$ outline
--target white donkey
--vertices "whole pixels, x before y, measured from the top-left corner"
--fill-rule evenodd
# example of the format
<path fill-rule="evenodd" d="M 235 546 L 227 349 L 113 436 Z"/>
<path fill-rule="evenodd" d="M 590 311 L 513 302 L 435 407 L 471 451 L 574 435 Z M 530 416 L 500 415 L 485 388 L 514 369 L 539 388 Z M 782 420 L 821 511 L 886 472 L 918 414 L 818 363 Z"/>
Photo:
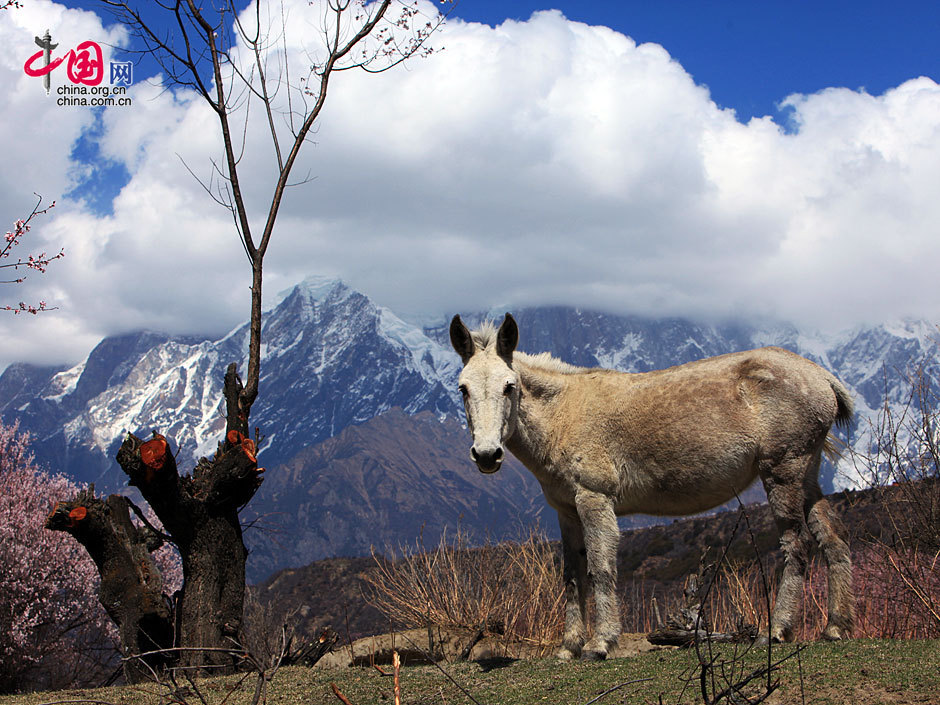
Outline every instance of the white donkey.
<path fill-rule="evenodd" d="M 854 616 L 850 553 L 841 523 L 819 489 L 818 474 L 822 452 L 830 449 L 829 432 L 834 423 L 846 425 L 854 410 L 848 391 L 834 376 L 809 360 L 777 347 L 723 355 L 659 371 L 636 374 L 571 366 L 544 353 L 537 355 L 515 352 L 519 328 L 508 313 L 498 330 L 490 322 L 471 333 L 457 315 L 450 325 L 451 343 L 465 364 L 458 380 L 473 441 L 470 456 L 484 474 L 498 471 L 507 448 L 536 476 L 550 505 L 558 511 L 563 547 L 566 612 L 565 630 L 559 658 L 603 659 L 617 641 L 621 628 L 616 586 L 616 557 L 619 538 L 617 514 L 687 515 L 710 509 L 732 498 L 760 476 L 780 532 L 785 564 L 771 621 L 772 639 L 791 640 L 810 550 L 815 538 L 827 563 L 829 584 L 826 638 L 839 639 L 851 632 Z M 595 598 L 596 625 L 587 644 L 586 605 L 589 583 Z"/>

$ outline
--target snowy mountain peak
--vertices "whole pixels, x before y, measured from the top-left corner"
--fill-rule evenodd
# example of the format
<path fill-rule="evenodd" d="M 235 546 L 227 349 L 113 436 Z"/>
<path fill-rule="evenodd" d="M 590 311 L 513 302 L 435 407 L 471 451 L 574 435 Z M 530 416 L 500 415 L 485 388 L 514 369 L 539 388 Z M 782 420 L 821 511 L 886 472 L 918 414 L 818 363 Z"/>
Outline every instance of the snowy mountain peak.
<path fill-rule="evenodd" d="M 323 303 L 327 301 L 343 298 L 355 292 L 341 279 L 319 275 L 310 275 L 295 286 L 282 293 L 285 297 L 293 293 L 304 296 L 308 300 L 312 302 Z"/>

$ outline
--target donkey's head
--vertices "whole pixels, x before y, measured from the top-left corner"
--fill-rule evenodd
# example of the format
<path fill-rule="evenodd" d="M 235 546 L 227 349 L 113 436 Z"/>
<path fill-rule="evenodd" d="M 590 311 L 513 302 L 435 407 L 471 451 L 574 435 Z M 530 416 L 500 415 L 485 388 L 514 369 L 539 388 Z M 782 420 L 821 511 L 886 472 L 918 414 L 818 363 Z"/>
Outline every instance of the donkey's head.
<path fill-rule="evenodd" d="M 486 324 L 479 330 L 471 333 L 458 316 L 454 316 L 450 328 L 451 343 L 465 365 L 459 377 L 459 389 L 463 397 L 468 426 L 474 438 L 470 453 L 481 472 L 492 473 L 498 470 L 504 458 L 503 443 L 515 432 L 519 400 L 518 376 L 512 365 L 512 355 L 518 341 L 518 327 L 508 312 L 498 330 L 491 324 Z"/>

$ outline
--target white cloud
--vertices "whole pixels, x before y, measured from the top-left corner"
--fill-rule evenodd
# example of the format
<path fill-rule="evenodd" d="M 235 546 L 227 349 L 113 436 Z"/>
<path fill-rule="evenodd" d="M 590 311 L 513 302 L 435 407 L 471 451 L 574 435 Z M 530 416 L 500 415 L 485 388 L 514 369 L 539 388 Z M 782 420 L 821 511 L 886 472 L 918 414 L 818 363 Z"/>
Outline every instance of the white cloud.
<path fill-rule="evenodd" d="M 763 117 L 741 125 L 731 111 L 719 109 L 663 47 L 640 44 L 607 28 L 569 22 L 555 11 L 494 28 L 452 20 L 439 40 L 446 50 L 378 76 L 349 72 L 335 76 L 321 121 L 293 172 L 315 180 L 288 191 L 266 263 L 266 291 L 269 296 L 313 272 L 340 276 L 399 313 L 430 316 L 488 308 L 493 304 L 562 303 L 653 315 L 772 317 L 831 328 L 904 316 L 940 317 L 940 300 L 931 265 L 940 255 L 938 184 L 940 180 L 940 87 L 928 78 L 913 79 L 879 96 L 839 89 L 782 98 L 790 110 L 790 131 Z M 107 218 L 89 214 L 81 203 L 66 204 L 42 224 L 43 236 L 67 247 L 67 258 L 41 281 L 61 302 L 61 310 L 29 325 L 0 319 L 3 342 L 0 359 L 75 360 L 103 333 L 140 327 L 220 333 L 247 317 L 249 270 L 227 213 L 210 200 L 179 160 L 208 180 L 220 144 L 214 115 L 200 99 L 138 83 L 132 107 L 106 110 L 101 153 L 125 163 L 132 176 Z M 42 173 L 59 193 L 69 188 L 68 146 L 88 123 L 87 113 L 46 107 L 41 91 L 8 115 L 56 123 L 58 144 L 51 147 L 37 137 L 27 146 L 12 131 L 0 137 L 18 155 L 42 154 L 52 162 Z M 254 109 L 246 136 L 243 177 L 258 227 L 267 208 L 275 164 L 262 114 Z M 1 69 L 5 95 L 37 88 L 17 74 L 16 61 Z M 311 62 L 295 35 L 287 36 L 293 78 Z M 312 38 L 307 2 L 288 3 L 291 23 Z M 32 41 L 34 19 L 15 36 L 22 54 Z M 67 320 L 69 344 L 45 345 Z M 105 31 L 92 18 L 84 33 L 99 36 Z M 4 173 L 7 184 L 31 181 Z"/>

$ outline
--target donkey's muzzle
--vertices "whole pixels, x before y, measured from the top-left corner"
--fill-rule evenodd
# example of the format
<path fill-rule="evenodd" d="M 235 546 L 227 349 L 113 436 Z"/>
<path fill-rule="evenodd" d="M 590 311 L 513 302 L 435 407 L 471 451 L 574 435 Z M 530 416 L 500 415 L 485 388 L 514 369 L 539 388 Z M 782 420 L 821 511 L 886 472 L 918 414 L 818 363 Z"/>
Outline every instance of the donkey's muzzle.
<path fill-rule="evenodd" d="M 470 449 L 471 458 L 481 472 L 488 474 L 496 472 L 500 468 L 504 455 L 502 448 L 498 446 L 494 450 L 480 451 L 474 446 Z"/>

